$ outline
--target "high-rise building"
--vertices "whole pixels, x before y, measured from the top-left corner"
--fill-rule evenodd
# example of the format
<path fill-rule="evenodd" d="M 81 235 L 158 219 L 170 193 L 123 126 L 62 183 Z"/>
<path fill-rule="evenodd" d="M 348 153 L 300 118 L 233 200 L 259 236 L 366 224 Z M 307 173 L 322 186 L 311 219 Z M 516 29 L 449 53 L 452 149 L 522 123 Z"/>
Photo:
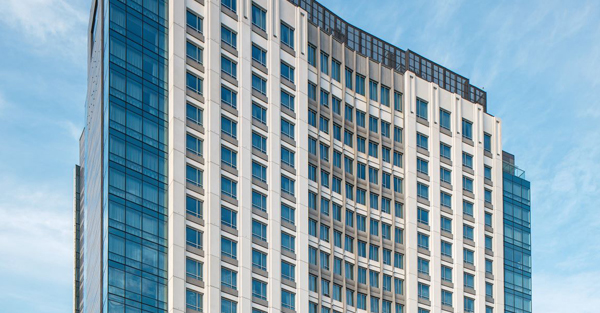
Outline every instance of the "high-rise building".
<path fill-rule="evenodd" d="M 531 248 L 531 211 L 530 182 L 526 180 L 525 173 L 515 165 L 515 158 L 511 153 L 503 152 L 503 194 L 504 236 L 504 288 L 506 313 L 532 313 L 532 271 Z"/>
<path fill-rule="evenodd" d="M 515 299 L 512 312 L 521 312 L 522 286 L 516 283 L 522 264 L 505 262 L 504 256 L 521 248 L 504 232 L 515 223 L 502 210 L 511 196 L 503 191 L 509 177 L 503 167 L 500 120 L 487 113 L 486 93 L 470 84 L 469 80 L 411 51 L 402 50 L 351 25 L 313 0 L 92 0 L 89 31 L 89 77 L 85 128 L 80 141 L 80 161 L 75 174 L 75 247 L 74 312 L 232 313 L 439 312 L 504 312 L 505 299 Z M 505 288 L 505 271 L 516 277 Z"/>

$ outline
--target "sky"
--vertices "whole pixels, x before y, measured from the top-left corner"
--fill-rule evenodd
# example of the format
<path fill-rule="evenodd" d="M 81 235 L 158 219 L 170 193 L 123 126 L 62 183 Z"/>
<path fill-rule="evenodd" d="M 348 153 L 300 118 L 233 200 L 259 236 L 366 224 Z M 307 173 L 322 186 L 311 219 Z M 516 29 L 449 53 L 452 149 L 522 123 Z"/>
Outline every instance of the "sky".
<path fill-rule="evenodd" d="M 532 183 L 533 259 L 533 304 L 535 312 L 597 312 L 600 305 L 600 265 L 600 158 L 600 1 L 531 0 L 527 1 L 397 0 L 322 0 L 323 4 L 348 22 L 404 49 L 410 49 L 470 79 L 471 83 L 487 91 L 489 113 L 503 120 L 503 149 L 516 154 L 516 161 Z M 3 0 L 0 9 L 0 252 L 0 312 L 69 312 L 72 306 L 72 268 L 73 232 L 72 209 L 73 169 L 78 160 L 78 140 L 84 124 L 84 107 L 86 91 L 86 35 L 90 0 Z"/>

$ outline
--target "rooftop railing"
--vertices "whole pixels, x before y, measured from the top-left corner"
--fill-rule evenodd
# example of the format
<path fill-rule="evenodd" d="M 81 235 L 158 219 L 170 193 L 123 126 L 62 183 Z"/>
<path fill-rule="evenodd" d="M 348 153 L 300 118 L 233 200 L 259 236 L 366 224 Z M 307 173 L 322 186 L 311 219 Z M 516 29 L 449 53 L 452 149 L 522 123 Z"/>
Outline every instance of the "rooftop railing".
<path fill-rule="evenodd" d="M 414 72 L 419 77 L 430 82 L 434 82 L 442 88 L 456 94 L 472 102 L 481 104 L 487 113 L 486 92 L 470 84 L 469 79 L 462 76 L 409 50 L 405 51 L 348 23 L 315 0 L 287 0 L 295 5 L 300 7 L 308 13 L 308 20 L 325 32 L 331 35 L 337 40 L 345 44 L 349 48 L 359 53 L 401 73 L 408 71 Z"/>

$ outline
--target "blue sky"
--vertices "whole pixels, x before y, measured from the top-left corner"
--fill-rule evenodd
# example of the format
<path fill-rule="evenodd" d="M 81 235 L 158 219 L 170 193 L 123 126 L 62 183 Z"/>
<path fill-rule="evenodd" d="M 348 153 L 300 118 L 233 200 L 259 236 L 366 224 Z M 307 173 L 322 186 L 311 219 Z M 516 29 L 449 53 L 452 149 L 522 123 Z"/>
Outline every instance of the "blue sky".
<path fill-rule="evenodd" d="M 503 148 L 517 155 L 517 164 L 527 171 L 527 177 L 532 181 L 533 213 L 534 311 L 539 312 L 597 312 L 600 305 L 600 267 L 596 264 L 600 257 L 600 43 L 600 1 L 535 0 L 529 1 L 399 1 L 322 0 L 323 4 L 351 23 L 405 49 L 410 49 L 469 78 L 473 84 L 488 91 L 488 112 L 503 119 Z M 72 306 L 72 167 L 78 160 L 78 138 L 83 126 L 86 85 L 86 37 L 89 0 L 4 0 L 0 10 L 0 208 L 0 312 L 67 312 Z"/>

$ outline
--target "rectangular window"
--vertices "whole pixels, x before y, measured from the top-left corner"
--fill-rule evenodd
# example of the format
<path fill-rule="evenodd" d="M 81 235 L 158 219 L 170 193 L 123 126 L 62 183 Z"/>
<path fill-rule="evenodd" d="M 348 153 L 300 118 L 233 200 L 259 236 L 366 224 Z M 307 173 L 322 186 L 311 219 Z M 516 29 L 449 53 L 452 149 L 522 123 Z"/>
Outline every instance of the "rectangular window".
<path fill-rule="evenodd" d="M 441 230 L 444 231 L 451 233 L 452 233 L 452 220 L 446 217 L 442 216 L 441 219 Z"/>
<path fill-rule="evenodd" d="M 292 236 L 286 233 L 282 232 L 281 235 L 281 241 L 282 249 L 286 250 L 290 252 L 295 253 L 295 237 Z"/>
<path fill-rule="evenodd" d="M 316 47 L 310 44 L 308 46 L 308 52 L 307 59 L 308 63 L 314 67 L 316 67 Z"/>
<path fill-rule="evenodd" d="M 237 109 L 237 93 L 230 89 L 222 85 L 221 88 L 221 102 L 235 109 Z"/>
<path fill-rule="evenodd" d="M 266 300 L 267 300 L 267 284 L 258 280 L 253 278 L 252 281 L 252 296 L 259 299 Z"/>
<path fill-rule="evenodd" d="M 366 145 L 365 138 L 358 136 L 357 137 L 357 151 L 359 152 L 366 153 Z"/>
<path fill-rule="evenodd" d="M 221 285 L 228 288 L 232 289 L 237 290 L 237 272 L 235 272 L 227 268 L 223 267 L 221 269 Z"/>
<path fill-rule="evenodd" d="M 428 137 L 420 133 L 417 133 L 417 147 L 427 150 L 428 150 Z"/>
<path fill-rule="evenodd" d="M 394 151 L 393 156 L 393 165 L 395 166 L 402 167 L 402 154 L 400 152 Z"/>
<path fill-rule="evenodd" d="M 329 57 L 325 52 L 321 51 L 320 54 L 320 62 L 321 72 L 325 74 L 325 75 L 329 75 Z"/>
<path fill-rule="evenodd" d="M 389 107 L 390 105 L 390 88 L 386 87 L 382 85 L 381 88 L 381 104 L 386 106 Z"/>
<path fill-rule="evenodd" d="M 295 181 L 287 177 L 282 175 L 281 178 L 281 189 L 283 193 L 293 196 L 295 195 Z"/>
<path fill-rule="evenodd" d="M 491 167 L 490 167 L 486 165 L 485 167 L 484 165 L 484 178 L 490 180 L 492 179 L 492 171 Z"/>
<path fill-rule="evenodd" d="M 266 87 L 267 88 L 266 84 L 267 84 L 266 80 L 257 75 L 253 73 L 252 76 L 252 89 L 265 96 L 266 96 L 267 91 Z"/>
<path fill-rule="evenodd" d="M 353 88 L 353 72 L 351 69 L 347 68 L 345 68 L 345 84 L 347 89 L 352 90 Z"/>
<path fill-rule="evenodd" d="M 359 74 L 356 74 L 355 78 L 356 80 L 356 93 L 357 93 L 363 96 L 365 95 L 365 77 Z"/>
<path fill-rule="evenodd" d="M 464 262 L 468 264 L 474 265 L 474 252 L 470 250 L 466 249 L 464 249 Z"/>
<path fill-rule="evenodd" d="M 203 233 L 194 229 L 190 227 L 186 227 L 186 244 L 194 248 L 198 249 L 202 249 L 203 247 Z"/>
<path fill-rule="evenodd" d="M 199 187 L 203 187 L 203 171 L 194 167 L 190 165 L 186 165 L 186 181 L 191 184 Z"/>
<path fill-rule="evenodd" d="M 200 156 L 204 155 L 203 154 L 203 144 L 202 140 L 190 134 L 186 134 L 186 150 L 193 154 Z"/>
<path fill-rule="evenodd" d="M 253 44 L 252 47 L 252 59 L 261 65 L 266 66 L 266 51 L 258 46 Z"/>
<path fill-rule="evenodd" d="M 375 117 L 371 115 L 369 117 L 369 130 L 372 132 L 377 133 L 378 131 L 378 119 Z"/>
<path fill-rule="evenodd" d="M 491 135 L 484 133 L 484 150 L 488 152 L 491 152 Z"/>
<path fill-rule="evenodd" d="M 221 30 L 221 41 L 225 44 L 235 49 L 237 48 L 237 35 L 235 32 L 228 28 L 222 25 Z"/>
<path fill-rule="evenodd" d="M 452 256 L 452 244 L 448 242 L 444 241 L 441 241 L 441 255 L 446 256 L 451 258 Z"/>
<path fill-rule="evenodd" d="M 333 125 L 333 136 L 335 140 L 341 141 L 341 126 L 335 123 Z"/>
<path fill-rule="evenodd" d="M 382 120 L 381 123 L 381 133 L 383 137 L 390 138 L 390 123 L 386 122 Z"/>
<path fill-rule="evenodd" d="M 253 102 L 252 105 L 252 115 L 253 119 L 259 122 L 264 125 L 266 125 L 267 121 L 267 113 L 266 109 L 259 105 Z"/>
<path fill-rule="evenodd" d="M 281 62 L 281 76 L 282 78 L 287 80 L 293 84 L 295 80 L 294 79 L 294 68 L 287 64 L 283 62 Z"/>
<path fill-rule="evenodd" d="M 441 181 L 446 183 L 451 184 L 451 171 L 445 168 L 441 167 L 440 170 L 440 179 Z"/>
<path fill-rule="evenodd" d="M 440 156 L 449 160 L 451 160 L 451 148 L 450 146 L 443 143 L 440 143 Z"/>
<path fill-rule="evenodd" d="M 445 266 L 442 265 L 441 272 L 441 278 L 443 281 L 452 282 L 452 268 Z"/>
<path fill-rule="evenodd" d="M 221 224 L 228 227 L 235 229 L 237 229 L 237 212 L 225 207 L 221 207 Z"/>
<path fill-rule="evenodd" d="M 428 186 L 418 182 L 417 185 L 417 193 L 418 197 L 423 198 L 421 199 L 429 200 L 429 188 Z"/>
<path fill-rule="evenodd" d="M 292 151 L 282 146 L 281 149 L 281 153 L 282 163 L 291 167 L 292 168 L 296 167 L 295 166 L 295 153 Z"/>
<path fill-rule="evenodd" d="M 281 41 L 282 43 L 287 46 L 293 50 L 294 48 L 294 30 L 289 26 L 283 23 L 281 23 L 280 33 Z"/>
<path fill-rule="evenodd" d="M 418 233 L 418 247 L 421 248 L 428 250 L 429 250 L 429 236 L 426 235 L 421 233 Z"/>
<path fill-rule="evenodd" d="M 327 134 L 329 133 L 329 120 L 322 116 L 320 116 L 319 119 L 319 130 Z"/>
<path fill-rule="evenodd" d="M 267 139 L 261 135 L 257 133 L 253 132 L 252 135 L 252 147 L 257 150 L 261 152 L 266 154 L 267 150 Z"/>
<path fill-rule="evenodd" d="M 235 242 L 229 239 L 222 237 L 221 240 L 221 255 L 224 256 L 234 259 L 237 259 L 237 242 Z"/>
<path fill-rule="evenodd" d="M 192 290 L 188 289 L 186 289 L 186 308 L 197 311 L 198 312 L 203 312 L 203 296 L 202 294 Z"/>
<path fill-rule="evenodd" d="M 295 281 L 295 265 L 292 264 L 284 261 L 283 260 L 281 264 L 282 278 L 291 281 Z"/>
<path fill-rule="evenodd" d="M 462 121 L 462 127 L 463 137 L 467 139 L 472 140 L 472 124 L 471 122 L 464 119 Z"/>
<path fill-rule="evenodd" d="M 187 120 L 199 125 L 203 125 L 203 110 L 193 105 L 188 103 L 186 107 L 186 116 Z"/>
<path fill-rule="evenodd" d="M 197 46 L 193 43 L 189 41 L 187 41 L 186 46 L 186 56 L 192 60 L 200 64 L 203 64 L 203 49 Z"/>
<path fill-rule="evenodd" d="M 473 216 L 473 204 L 469 202 L 463 200 L 463 212 L 464 214 L 469 216 Z"/>
<path fill-rule="evenodd" d="M 473 180 L 465 176 L 463 176 L 463 190 L 467 191 L 472 193 L 473 191 Z"/>
<path fill-rule="evenodd" d="M 237 0 L 222 0 L 221 3 L 223 6 L 232 11 L 235 12 L 237 11 Z"/>
<path fill-rule="evenodd" d="M 267 241 L 267 225 L 264 224 L 256 220 L 252 220 L 252 237 L 265 242 Z"/>
<path fill-rule="evenodd" d="M 291 123 L 284 119 L 282 119 L 281 122 L 281 131 L 282 135 L 283 135 L 293 140 L 294 140 L 295 136 L 295 132 L 294 128 L 295 128 L 294 124 Z"/>
<path fill-rule="evenodd" d="M 418 258 L 418 272 L 422 274 L 429 275 L 429 261 L 421 258 Z"/>
<path fill-rule="evenodd" d="M 192 197 L 188 195 L 186 197 L 186 213 L 201 219 L 203 218 L 203 202 Z"/>
<path fill-rule="evenodd" d="M 222 56 L 221 61 L 221 72 L 235 78 L 237 77 L 237 64 L 233 61 L 226 57 Z"/>
<path fill-rule="evenodd" d="M 446 306 L 452 307 L 452 292 L 444 290 L 442 290 L 441 294 L 442 298 L 441 303 Z"/>
<path fill-rule="evenodd" d="M 443 129 L 451 130 L 451 116 L 449 112 L 445 110 L 441 109 L 440 110 L 440 127 L 445 128 Z"/>
<path fill-rule="evenodd" d="M 470 274 L 466 273 L 464 273 L 464 287 L 470 288 L 474 289 L 474 276 Z"/>
<path fill-rule="evenodd" d="M 331 76 L 335 81 L 340 82 L 341 77 L 341 73 L 340 69 L 341 63 L 336 60 L 332 58 L 331 67 Z"/>
<path fill-rule="evenodd" d="M 293 112 L 295 111 L 295 97 L 292 95 L 282 90 L 281 91 L 281 102 L 282 106 L 288 109 Z"/>
<path fill-rule="evenodd" d="M 266 31 L 266 10 L 263 9 L 259 7 L 255 4 L 253 2 L 252 7 L 252 24 L 260 29 L 264 31 Z"/>
<path fill-rule="evenodd" d="M 376 81 L 370 80 L 369 85 L 369 96 L 370 100 L 377 101 L 378 99 L 378 84 Z"/>
<path fill-rule="evenodd" d="M 256 179 L 261 182 L 266 183 L 267 183 L 267 170 L 266 166 L 264 166 L 254 161 L 252 163 L 252 178 Z"/>
<path fill-rule="evenodd" d="M 418 283 L 418 296 L 420 299 L 429 300 L 430 297 L 429 292 L 429 286 L 422 283 Z"/>
<path fill-rule="evenodd" d="M 462 155 L 462 160 L 463 166 L 467 167 L 468 168 L 473 169 L 473 156 L 465 152 L 463 152 Z"/>
<path fill-rule="evenodd" d="M 334 96 L 332 96 L 332 111 L 337 114 L 340 115 L 341 115 L 341 100 Z"/>
<path fill-rule="evenodd" d="M 492 203 L 492 191 L 487 189 L 484 189 L 484 198 L 486 203 Z"/>
<path fill-rule="evenodd" d="M 282 289 L 281 293 L 282 301 L 281 299 L 282 307 L 290 310 L 295 311 L 295 294 L 284 289 Z"/>
<path fill-rule="evenodd" d="M 427 225 L 429 225 L 429 211 L 426 210 L 421 208 L 418 208 L 417 211 L 417 218 L 418 222 Z"/>
<path fill-rule="evenodd" d="M 194 13 L 188 10 L 187 13 L 186 18 L 186 22 L 187 26 L 200 33 L 204 32 L 203 31 L 203 19 Z"/>
<path fill-rule="evenodd" d="M 261 193 L 258 192 L 253 190 L 252 193 L 252 208 L 264 212 L 266 212 L 266 206 L 267 208 L 266 200 L 267 202 L 267 197 Z"/>
<path fill-rule="evenodd" d="M 426 160 L 419 158 L 417 158 L 417 172 L 419 172 L 423 174 L 428 175 L 428 163 Z"/>
<path fill-rule="evenodd" d="M 186 79 L 186 87 L 191 91 L 197 93 L 201 95 L 203 94 L 203 80 L 195 75 L 189 72 L 187 72 Z"/>
<path fill-rule="evenodd" d="M 417 98 L 416 102 L 416 114 L 418 118 L 421 118 L 425 120 L 428 120 L 428 104 L 426 101 Z"/>
<path fill-rule="evenodd" d="M 377 143 L 375 142 L 369 141 L 369 151 L 368 155 L 373 157 L 378 158 L 378 153 L 379 147 Z"/>

